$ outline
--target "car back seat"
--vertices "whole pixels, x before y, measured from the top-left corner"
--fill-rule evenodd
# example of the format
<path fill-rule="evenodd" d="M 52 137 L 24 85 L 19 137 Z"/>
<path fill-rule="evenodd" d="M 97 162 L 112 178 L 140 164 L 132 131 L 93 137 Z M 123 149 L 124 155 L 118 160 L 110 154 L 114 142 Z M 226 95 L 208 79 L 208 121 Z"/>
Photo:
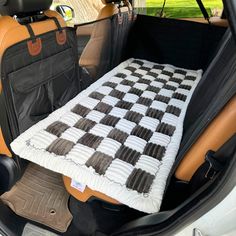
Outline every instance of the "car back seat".
<path fill-rule="evenodd" d="M 218 93 L 220 92 L 224 94 L 225 90 L 220 91 L 223 87 L 227 87 L 227 84 L 230 80 L 230 78 L 236 69 L 235 65 L 236 57 L 233 48 L 236 48 L 236 46 L 230 31 L 228 30 L 220 43 L 214 58 L 204 75 L 194 95 L 189 107 L 185 121 L 184 129 L 185 129 L 182 145 L 182 149 L 184 147 L 183 142 L 184 144 L 193 130 L 191 129 L 199 123 L 203 114 L 207 112 L 213 100 L 220 100 L 221 98 Z M 176 172 L 174 173 L 177 179 L 188 182 L 199 167 L 203 164 L 206 154 L 210 149 L 215 151 L 224 144 L 227 140 L 231 138 L 236 131 L 236 123 L 234 122 L 236 119 L 236 96 L 230 99 L 224 109 L 220 111 L 220 108 L 216 109 L 215 117 L 212 117 L 212 122 L 207 124 L 204 130 L 201 131 L 201 135 L 195 140 L 194 144 L 188 147 L 188 151 L 180 158 L 178 163 L 178 158 L 175 166 Z M 83 202 L 87 201 L 91 198 L 95 197 L 114 204 L 118 203 L 104 195 L 87 188 L 84 193 L 82 193 L 74 189 L 70 185 L 71 181 L 68 177 L 63 177 L 67 190 L 76 198 Z M 205 86 L 211 86 L 210 90 Z"/>
<path fill-rule="evenodd" d="M 210 107 L 212 102 L 211 99 L 221 99 L 219 94 L 224 95 L 225 90 L 220 91 L 222 84 L 227 83 L 229 78 L 235 71 L 234 66 L 235 58 L 234 51 L 229 49 L 231 44 L 235 49 L 235 44 L 230 33 L 228 33 L 228 36 L 224 39 L 215 59 L 213 61 L 197 89 L 190 105 L 185 124 L 185 134 L 191 132 L 191 126 L 195 126 L 192 124 L 197 124 L 201 116 L 198 118 L 198 114 L 206 114 L 206 110 Z M 191 168 L 188 163 L 192 162 L 192 155 L 186 156 L 186 163 L 180 164 L 180 169 L 176 172 L 176 175 L 179 179 L 188 180 L 202 161 L 205 150 L 214 148 L 212 141 L 223 131 L 226 135 L 220 135 L 222 139 L 217 145 L 219 145 L 232 134 L 229 132 L 235 132 L 235 127 L 227 126 L 227 129 L 222 129 L 221 123 L 228 119 L 230 125 L 236 114 L 230 112 L 235 106 L 235 101 L 231 100 L 227 109 L 227 106 L 212 124 L 214 128 L 214 122 L 217 122 L 217 129 L 213 129 L 209 126 L 202 139 L 205 144 L 207 144 L 206 147 L 200 155 L 196 155 L 196 160 L 199 159 Z M 2 32 L 0 41 L 1 43 L 1 56 L 11 46 L 24 40 L 30 38 L 26 27 L 21 25 L 10 17 L 7 16 L 0 19 L 0 29 Z M 87 188 L 83 194 L 75 191 L 70 185 L 71 180 L 64 176 L 64 181 L 67 189 L 73 196 L 82 201 L 86 201 L 93 196 L 112 203 L 115 204 L 119 204 L 114 200 L 109 198 L 100 193 L 88 189 Z M 39 35 L 43 33 L 57 30 L 54 20 L 48 19 L 47 20 L 33 23 L 32 28 L 36 35 Z M 59 20 L 60 24 L 64 25 L 63 19 L 55 13 L 47 10 L 45 13 L 48 17 L 56 16 Z M 9 154 L 10 152 L 3 143 L 0 150 L 0 154 Z M 197 110 L 196 105 L 200 96 L 202 101 L 204 100 L 204 110 L 201 110 L 202 103 L 199 104 L 201 105 Z M 210 96 L 205 92 L 205 88 L 206 83 L 212 86 Z M 196 144 L 199 150 L 202 148 L 201 143 L 201 137 Z M 208 137 L 207 132 L 213 132 L 211 140 Z M 17 38 L 13 40 L 13 35 L 18 32 Z M 224 68 L 226 61 L 231 62 L 226 65 L 230 68 Z M 197 153 L 195 149 L 194 153 Z M 0 135 L 0 137 L 4 135 Z M 181 167 L 181 165 L 185 167 Z"/>

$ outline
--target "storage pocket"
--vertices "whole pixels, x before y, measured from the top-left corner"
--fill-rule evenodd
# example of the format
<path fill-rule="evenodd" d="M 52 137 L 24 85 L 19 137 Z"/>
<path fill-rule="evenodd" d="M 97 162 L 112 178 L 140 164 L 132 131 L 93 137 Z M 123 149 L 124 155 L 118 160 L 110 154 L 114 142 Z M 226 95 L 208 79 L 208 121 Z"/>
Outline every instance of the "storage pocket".
<path fill-rule="evenodd" d="M 72 49 L 70 48 L 66 50 L 48 58 L 38 61 L 9 74 L 8 76 L 13 89 L 15 93 L 27 93 L 41 85 L 44 84 L 54 78 L 58 75 L 68 70 L 74 63 Z"/>
<path fill-rule="evenodd" d="M 62 106 L 74 97 L 79 92 L 76 60 L 71 47 L 59 53 L 31 64 L 9 74 L 8 77 L 11 90 L 12 100 L 16 116 L 18 121 L 18 125 L 20 133 L 24 131 L 42 119 L 48 116 L 54 110 Z"/>

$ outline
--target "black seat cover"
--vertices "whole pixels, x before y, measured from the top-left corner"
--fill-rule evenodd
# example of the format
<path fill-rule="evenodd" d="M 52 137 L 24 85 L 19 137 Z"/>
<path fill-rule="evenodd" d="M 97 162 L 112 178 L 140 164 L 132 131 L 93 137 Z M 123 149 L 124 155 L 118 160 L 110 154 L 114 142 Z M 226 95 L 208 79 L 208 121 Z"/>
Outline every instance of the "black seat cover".
<path fill-rule="evenodd" d="M 231 30 L 228 30 L 221 41 L 216 55 L 208 68 L 204 74 L 200 82 L 193 95 L 191 100 L 185 117 L 183 138 L 181 143 L 180 150 L 173 167 L 170 175 L 169 180 L 183 158 L 187 152 L 206 128 L 236 93 L 235 72 L 236 74 L 236 43 L 232 35 Z"/>
<path fill-rule="evenodd" d="M 9 17 L 5 16 L 1 17 L 1 23 L 6 29 L 2 36 L 1 75 L 2 93 L 0 93 L 0 124 L 4 139 L 10 150 L 9 143 L 21 133 L 50 114 L 68 102 L 80 92 L 78 74 L 78 66 L 77 41 L 75 29 L 66 27 L 61 16 L 57 13 L 51 12 L 52 20 L 50 16 L 42 18 L 38 21 L 34 18 L 31 22 L 31 16 L 44 15 L 39 13 L 50 8 L 52 0 L 0 0 L 0 14 L 5 15 L 17 15 L 18 18 L 30 16 L 30 24 L 26 23 L 22 24 Z M 0 179 L 3 179 L 2 175 L 6 175 L 5 172 L 9 175 L 9 182 L 5 184 L 4 188 L 0 185 L 5 190 L 11 188 L 24 172 L 25 166 L 28 165 L 13 154 L 13 159 L 17 167 L 17 171 L 13 170 L 13 167 L 7 168 L 10 164 L 6 162 L 0 165 L 1 169 L 6 172 L 0 171 Z M 35 54 L 30 51 L 31 47 L 35 42 L 39 45 L 38 49 Z M 10 41 L 12 34 L 12 30 L 18 36 L 16 41 Z M 61 30 L 66 37 L 57 37 Z M 31 35 L 28 39 L 28 34 L 24 34 L 27 29 Z M 8 40 L 13 43 L 7 44 Z"/>
<path fill-rule="evenodd" d="M 205 111 L 212 101 L 218 97 L 218 93 L 225 88 L 229 75 L 233 72 L 234 68 L 234 62 L 233 58 L 235 58 L 235 51 L 231 49 L 236 47 L 235 43 L 230 30 L 228 30 L 225 34 L 221 41 L 214 59 L 205 72 L 202 79 L 199 84 L 194 93 L 189 105 L 186 116 L 184 127 L 187 131 Z"/>

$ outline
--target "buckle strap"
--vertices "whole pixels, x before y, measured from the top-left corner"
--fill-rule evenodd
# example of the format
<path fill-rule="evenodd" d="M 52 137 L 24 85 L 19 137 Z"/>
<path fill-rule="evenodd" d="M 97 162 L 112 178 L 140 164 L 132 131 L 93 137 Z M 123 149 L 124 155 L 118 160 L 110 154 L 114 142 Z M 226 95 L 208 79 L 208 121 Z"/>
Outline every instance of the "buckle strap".
<path fill-rule="evenodd" d="M 59 21 L 56 17 L 52 17 L 49 19 L 52 19 L 55 23 L 58 29 L 58 31 L 56 33 L 56 38 L 58 45 L 64 45 L 66 43 L 67 39 L 67 37 L 66 30 L 62 28 L 59 22 Z"/>
<path fill-rule="evenodd" d="M 36 35 L 35 35 L 33 30 L 30 24 L 27 24 L 25 25 L 30 35 L 31 40 L 32 38 L 33 44 L 36 40 Z"/>
<path fill-rule="evenodd" d="M 32 56 L 36 56 L 40 54 L 42 49 L 42 43 L 40 38 L 37 38 L 30 24 L 27 24 L 25 25 L 30 35 L 30 40 L 27 42 L 29 54 Z"/>
<path fill-rule="evenodd" d="M 58 29 L 58 31 L 62 32 L 63 30 L 60 24 L 58 19 L 55 17 L 50 17 L 50 19 L 52 19 L 55 23 Z"/>
<path fill-rule="evenodd" d="M 209 167 L 206 172 L 205 174 L 205 178 L 208 179 L 213 179 L 216 174 L 222 169 L 223 169 L 224 165 L 218 160 L 215 157 L 215 152 L 211 150 L 209 151 L 208 151 L 205 157 L 205 161 L 209 166 Z"/>
<path fill-rule="evenodd" d="M 205 161 L 197 170 L 192 177 L 189 183 L 190 194 L 194 192 L 198 189 L 203 186 L 211 180 L 215 178 L 217 174 L 218 174 L 224 169 L 235 154 L 236 150 L 236 134 L 235 134 L 227 141 L 215 152 L 211 150 L 206 153 L 205 157 Z"/>

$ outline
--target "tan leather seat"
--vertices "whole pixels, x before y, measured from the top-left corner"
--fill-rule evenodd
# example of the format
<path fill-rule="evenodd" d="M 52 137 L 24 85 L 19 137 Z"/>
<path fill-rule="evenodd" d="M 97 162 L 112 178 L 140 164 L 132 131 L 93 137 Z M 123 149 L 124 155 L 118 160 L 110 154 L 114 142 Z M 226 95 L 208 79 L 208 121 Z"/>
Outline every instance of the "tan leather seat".
<path fill-rule="evenodd" d="M 236 133 L 236 96 L 231 99 L 231 100 L 226 106 L 207 128 L 188 152 L 180 164 L 175 174 L 176 178 L 180 180 L 186 181 L 190 181 L 191 178 L 195 172 L 200 166 L 204 161 L 206 152 L 210 150 L 216 151 L 218 149 L 228 140 Z"/>
<path fill-rule="evenodd" d="M 4 16 L 0 17 L 0 56 L 2 56 L 5 50 L 11 46 L 26 39 L 30 38 L 27 28 L 19 23 L 13 18 L 9 16 Z M 39 35 L 57 29 L 57 27 L 52 19 L 48 19 L 43 21 L 37 22 L 31 24 L 32 28 L 34 31 L 35 35 Z M 60 14 L 54 11 L 48 10 L 43 13 L 49 17 L 57 17 L 62 27 L 66 26 L 65 22 L 61 15 Z"/>
<path fill-rule="evenodd" d="M 77 199 L 82 202 L 86 202 L 91 198 L 95 197 L 102 200 L 106 202 L 108 202 L 112 204 L 119 204 L 119 202 L 112 198 L 111 198 L 104 194 L 97 191 L 94 191 L 87 187 L 85 189 L 83 192 L 81 192 L 78 190 L 72 187 L 71 186 L 71 178 L 64 176 L 63 175 L 63 180 L 66 188 L 67 190 L 71 195 Z"/>
<path fill-rule="evenodd" d="M 107 0 L 102 0 L 102 3 L 105 5 L 101 10 L 98 16 L 97 20 L 101 20 L 112 16 L 119 13 L 119 9 L 117 4 L 115 3 L 119 3 L 122 1 L 116 0 L 117 1 Z M 121 12 L 127 12 L 132 9 L 132 7 L 128 0 L 127 2 L 126 0 L 124 1 L 123 1 L 125 5 L 121 8 L 120 9 Z"/>
<path fill-rule="evenodd" d="M 210 23 L 213 25 L 224 27 L 228 27 L 229 25 L 228 21 L 225 19 L 223 19 L 219 17 L 211 17 L 210 19 Z M 180 20 L 191 21 L 200 23 L 209 24 L 208 21 L 203 18 L 180 18 Z"/>
<path fill-rule="evenodd" d="M 95 79 L 101 76 L 99 75 L 98 70 L 99 72 L 99 66 L 101 62 L 101 55 L 103 50 L 105 46 L 108 35 L 108 34 L 111 30 L 110 20 L 103 20 L 101 19 L 105 19 L 117 14 L 120 12 L 125 13 L 123 12 L 128 12 L 131 10 L 131 6 L 129 2 L 128 1 L 124 1 L 124 6 L 119 9 L 118 4 L 116 4 L 122 2 L 123 1 L 119 1 L 103 0 L 102 1 L 105 5 L 101 10 L 97 18 L 98 22 L 95 23 L 91 26 L 93 26 L 92 30 L 91 37 L 84 50 L 79 60 L 79 65 L 84 68 L 88 71 L 90 76 Z M 77 33 L 78 37 L 83 33 L 81 32 L 85 30 L 84 29 L 79 27 Z M 102 20 L 102 21 L 99 22 L 99 20 Z M 87 25 L 85 28 L 87 29 Z"/>

